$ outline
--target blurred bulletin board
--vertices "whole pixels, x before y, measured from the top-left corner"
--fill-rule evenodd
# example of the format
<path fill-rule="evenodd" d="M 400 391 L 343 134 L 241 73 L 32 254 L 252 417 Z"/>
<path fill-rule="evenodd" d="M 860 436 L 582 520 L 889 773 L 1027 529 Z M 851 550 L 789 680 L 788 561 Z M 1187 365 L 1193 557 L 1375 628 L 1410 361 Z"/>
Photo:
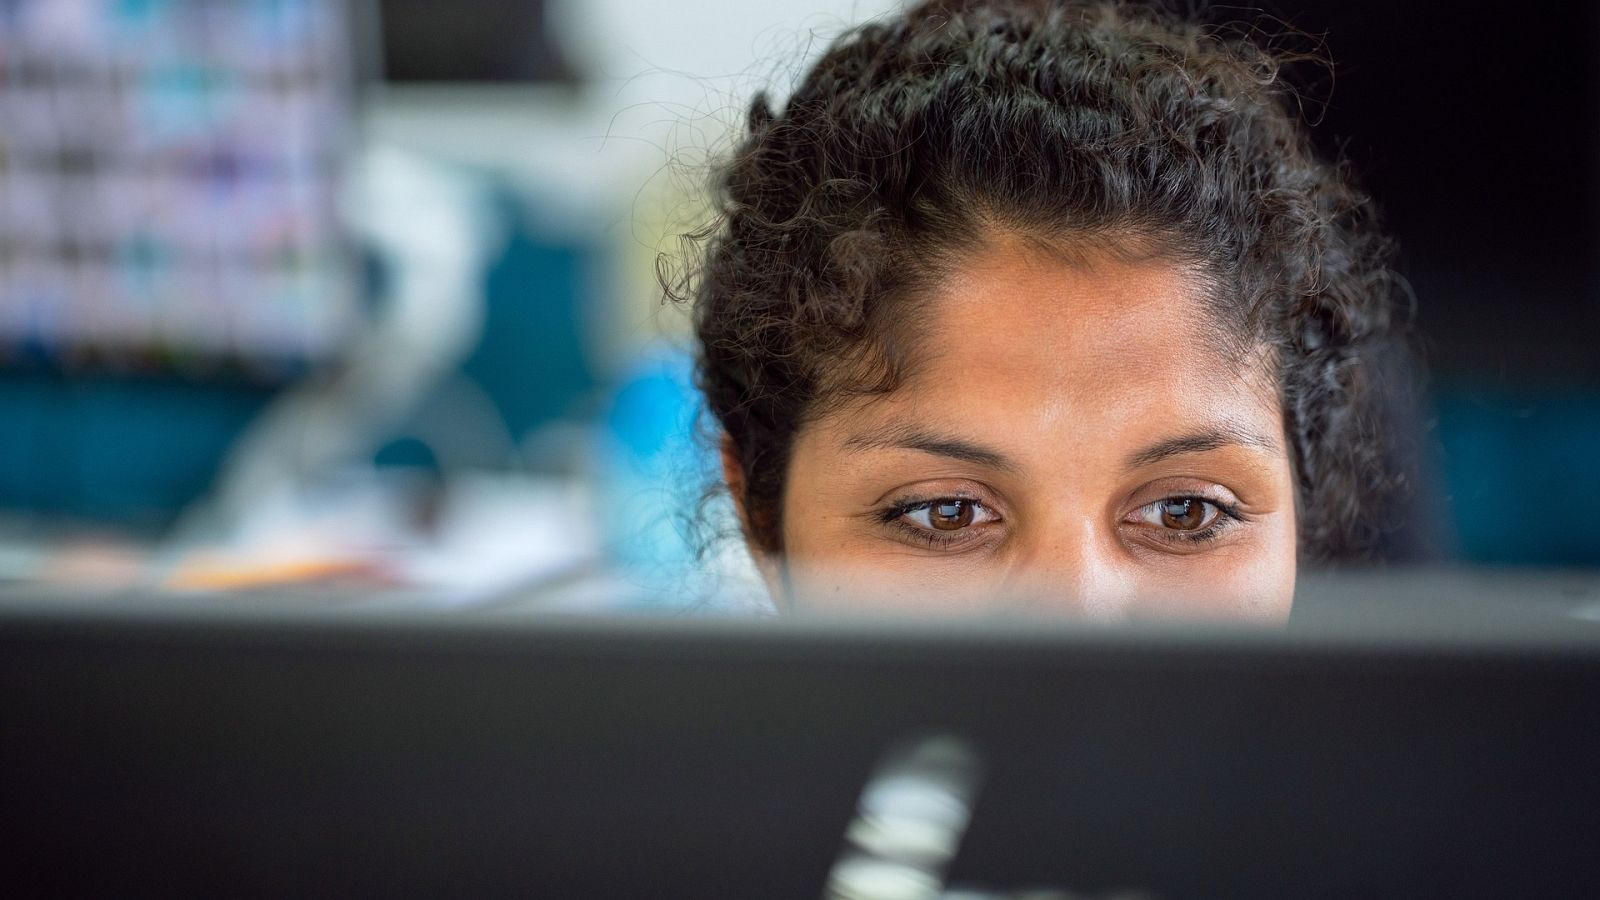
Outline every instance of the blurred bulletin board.
<path fill-rule="evenodd" d="M 104 357 L 158 368 L 200 358 L 296 368 L 334 353 L 357 319 L 355 278 L 335 203 L 349 132 L 352 80 L 350 43 L 341 0 L 97 0 L 3 0 L 0 4 L 0 350 L 12 359 L 82 366 Z"/>

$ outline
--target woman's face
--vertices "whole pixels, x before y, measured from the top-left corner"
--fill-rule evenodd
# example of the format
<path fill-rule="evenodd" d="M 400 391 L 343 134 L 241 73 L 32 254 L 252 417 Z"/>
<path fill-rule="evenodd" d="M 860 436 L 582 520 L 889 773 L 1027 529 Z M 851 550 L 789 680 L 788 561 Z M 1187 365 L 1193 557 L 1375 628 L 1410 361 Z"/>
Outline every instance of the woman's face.
<path fill-rule="evenodd" d="M 1057 609 L 1096 618 L 1215 616 L 1280 620 L 1288 615 L 1295 584 L 1296 538 L 1293 479 L 1276 391 L 1261 362 L 1234 360 L 1201 302 L 1199 285 L 1184 267 L 1154 259 L 1130 262 L 1102 254 L 1071 263 L 1008 240 L 983 250 L 942 283 L 917 314 L 926 318 L 912 374 L 898 390 L 823 416 L 800 430 L 793 448 L 783 507 L 784 558 L 762 566 L 779 601 L 801 610 L 838 606 L 934 611 L 992 611 L 1020 607 Z"/>

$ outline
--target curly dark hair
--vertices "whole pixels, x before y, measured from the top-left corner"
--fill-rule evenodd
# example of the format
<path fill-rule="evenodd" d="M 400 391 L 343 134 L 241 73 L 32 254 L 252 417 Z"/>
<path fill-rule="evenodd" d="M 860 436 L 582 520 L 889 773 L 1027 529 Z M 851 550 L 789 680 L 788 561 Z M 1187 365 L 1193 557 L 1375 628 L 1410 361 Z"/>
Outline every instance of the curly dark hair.
<path fill-rule="evenodd" d="M 1300 122 L 1298 97 L 1281 72 L 1290 55 L 1264 49 L 1244 34 L 1179 21 L 1155 7 L 1041 0 L 937 0 L 846 32 L 810 69 L 780 111 L 762 94 L 751 103 L 741 140 L 715 179 L 717 219 L 702 235 L 704 253 L 668 294 L 691 302 L 698 343 L 698 382 L 742 469 L 745 537 L 761 552 L 780 554 L 783 492 L 792 443 L 802 425 L 846 396 L 894 390 L 916 352 L 916 316 L 906 314 L 925 286 L 980 235 L 1002 229 L 1059 246 L 1141 244 L 1201 271 L 1208 304 L 1240 353 L 1263 352 L 1273 363 L 1296 476 L 1301 559 L 1314 563 L 1362 560 L 1378 538 L 1376 511 L 1395 480 L 1387 474 L 1379 416 L 1378 357 L 1396 329 L 1391 244 L 1378 229 L 1370 199 L 1354 187 L 1345 167 L 1318 159 Z"/>

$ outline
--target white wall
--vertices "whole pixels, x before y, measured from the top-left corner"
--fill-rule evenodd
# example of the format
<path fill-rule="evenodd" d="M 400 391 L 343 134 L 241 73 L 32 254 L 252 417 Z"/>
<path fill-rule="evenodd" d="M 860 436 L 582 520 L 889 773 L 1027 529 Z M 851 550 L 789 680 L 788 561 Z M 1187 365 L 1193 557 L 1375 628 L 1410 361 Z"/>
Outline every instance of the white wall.
<path fill-rule="evenodd" d="M 595 77 L 600 88 L 613 90 L 623 103 L 687 103 L 705 112 L 729 99 L 741 102 L 759 87 L 775 87 L 781 95 L 801 68 L 833 38 L 848 27 L 898 7 L 897 0 L 745 0 L 714 2 L 702 0 L 564 0 L 552 4 L 552 24 L 577 57 L 574 61 Z"/>

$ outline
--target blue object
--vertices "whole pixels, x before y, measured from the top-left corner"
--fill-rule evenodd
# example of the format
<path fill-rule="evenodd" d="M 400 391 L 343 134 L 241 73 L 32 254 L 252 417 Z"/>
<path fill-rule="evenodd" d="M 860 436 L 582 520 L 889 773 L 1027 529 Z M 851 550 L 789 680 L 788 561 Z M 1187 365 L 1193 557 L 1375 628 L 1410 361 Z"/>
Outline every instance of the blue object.
<path fill-rule="evenodd" d="M 701 542 L 706 490 L 715 477 L 715 455 L 697 435 L 702 398 L 691 382 L 691 362 L 687 354 L 664 347 L 642 359 L 626 376 L 608 412 L 601 432 L 600 515 L 608 556 L 646 588 L 669 594 L 681 590 L 697 565 Z"/>

